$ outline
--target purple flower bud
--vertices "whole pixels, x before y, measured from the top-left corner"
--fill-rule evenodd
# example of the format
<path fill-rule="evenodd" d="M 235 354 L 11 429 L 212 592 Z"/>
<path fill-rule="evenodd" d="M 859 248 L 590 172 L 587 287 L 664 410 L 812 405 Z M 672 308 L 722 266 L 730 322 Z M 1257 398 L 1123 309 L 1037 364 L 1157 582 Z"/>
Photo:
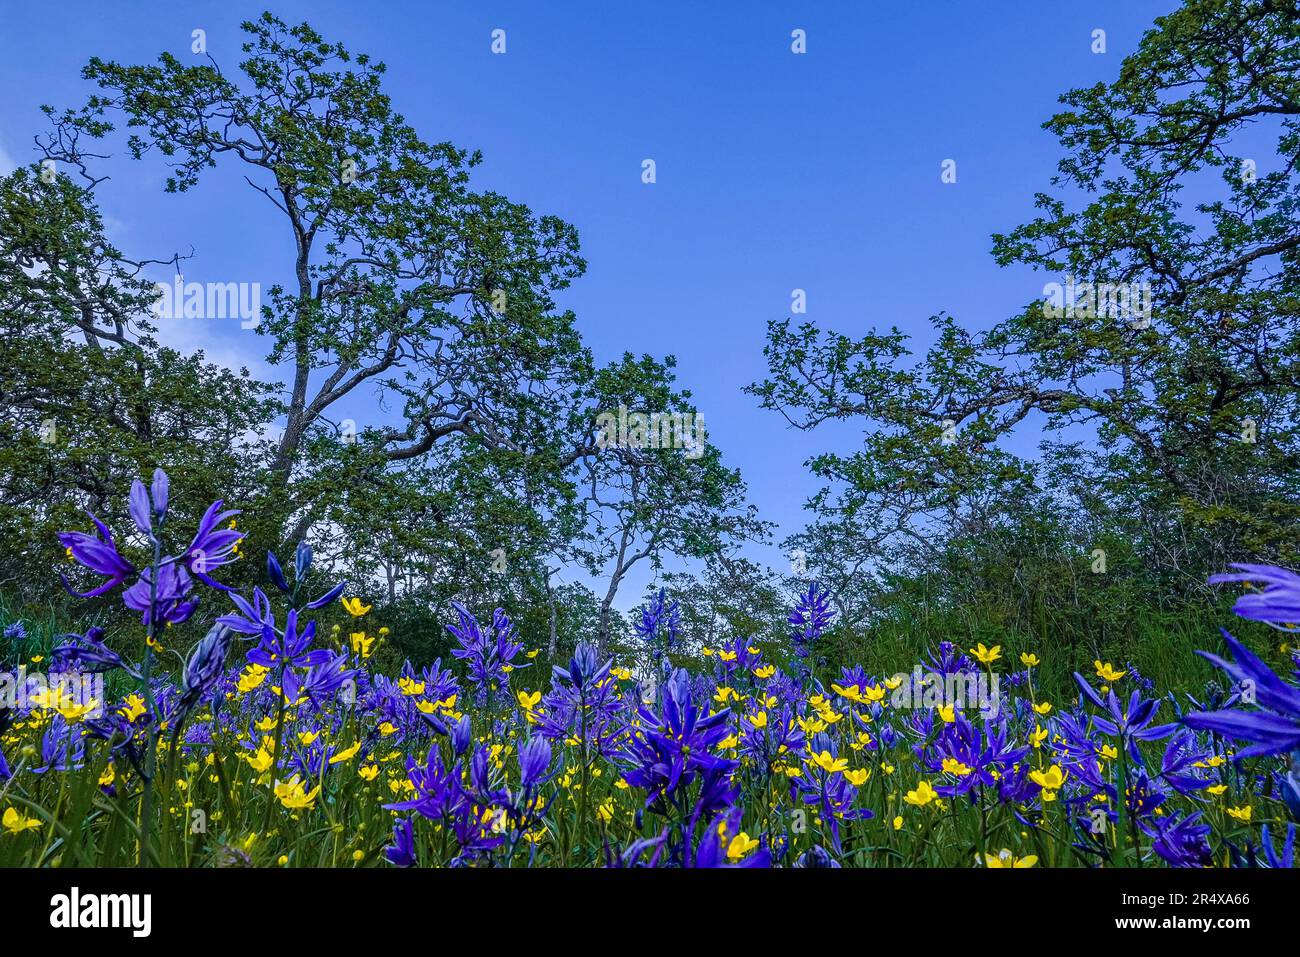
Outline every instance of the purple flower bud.
<path fill-rule="evenodd" d="M 131 518 L 142 533 L 150 536 L 152 528 L 150 499 L 144 483 L 137 479 L 132 482 L 129 498 L 128 509 Z"/>
<path fill-rule="evenodd" d="M 310 546 L 305 539 L 298 544 L 295 554 L 295 573 L 296 581 L 301 582 L 309 570 L 312 562 L 312 551 Z"/>
<path fill-rule="evenodd" d="M 267 556 L 267 567 L 269 576 L 276 587 L 283 593 L 288 593 L 290 590 L 277 557 L 272 552 L 268 551 Z"/>
<path fill-rule="evenodd" d="M 454 755 L 461 756 L 468 750 L 472 737 L 472 728 L 470 719 L 468 715 L 464 715 L 451 727 L 451 739 Z"/>
<path fill-rule="evenodd" d="M 534 737 L 520 746 L 518 754 L 521 774 L 521 788 L 526 790 L 537 786 L 547 778 L 552 756 L 552 750 L 548 741 L 541 737 Z"/>
<path fill-rule="evenodd" d="M 169 499 L 169 478 L 162 469 L 156 469 L 153 476 L 151 487 L 151 493 L 154 515 L 160 520 L 164 517 L 167 511 Z"/>

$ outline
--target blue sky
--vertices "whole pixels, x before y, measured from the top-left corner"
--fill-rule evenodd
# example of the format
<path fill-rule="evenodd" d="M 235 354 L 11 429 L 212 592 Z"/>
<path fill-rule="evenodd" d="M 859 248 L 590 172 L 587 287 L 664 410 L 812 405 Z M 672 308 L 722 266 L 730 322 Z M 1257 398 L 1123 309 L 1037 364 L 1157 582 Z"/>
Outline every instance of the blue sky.
<path fill-rule="evenodd" d="M 788 315 L 792 289 L 807 290 L 809 320 L 851 334 L 890 324 L 926 336 L 928 315 L 946 310 L 971 327 L 985 328 L 1039 295 L 1046 277 L 994 265 L 989 236 L 1031 218 L 1033 192 L 1047 188 L 1060 148 L 1040 127 L 1066 89 L 1111 80 L 1154 18 L 1179 6 L 1175 0 L 1003 0 L 923 3 L 609 2 L 134 3 L 69 2 L 12 5 L 0 29 L 0 162 L 29 162 L 41 104 L 76 105 L 89 91 L 77 72 L 92 54 L 130 63 L 151 61 L 165 49 L 188 61 L 192 29 L 205 29 L 209 51 L 229 74 L 239 61 L 239 22 L 268 9 L 387 62 L 389 95 L 424 137 L 484 151 L 477 182 L 577 226 L 589 272 L 561 295 L 599 359 L 627 351 L 677 355 L 680 384 L 690 389 L 728 463 L 740 468 L 762 513 L 788 535 L 803 523 L 802 502 L 816 487 L 802 463 L 817 450 L 854 447 L 854 428 L 800 435 L 740 391 L 763 374 L 764 324 Z M 221 170 L 184 197 L 164 195 L 159 164 L 114 163 L 100 198 L 114 238 L 129 255 L 163 257 L 195 248 L 187 279 L 272 282 L 285 277 L 291 251 L 286 227 L 266 202 Z M 282 381 L 261 362 L 268 341 L 231 323 L 171 328 L 172 341 Z M 957 161 L 957 183 L 942 184 L 939 170 L 945 158 Z M 806 30 L 807 54 L 791 53 L 791 30 Z M 491 54 L 491 31 L 506 30 L 507 53 Z M 641 162 L 656 160 L 657 183 L 641 183 Z M 1094 29 L 1106 30 L 1107 53 L 1090 52 Z M 623 596 L 638 597 L 645 577 L 629 582 Z M 780 563 L 775 549 L 756 556 Z"/>

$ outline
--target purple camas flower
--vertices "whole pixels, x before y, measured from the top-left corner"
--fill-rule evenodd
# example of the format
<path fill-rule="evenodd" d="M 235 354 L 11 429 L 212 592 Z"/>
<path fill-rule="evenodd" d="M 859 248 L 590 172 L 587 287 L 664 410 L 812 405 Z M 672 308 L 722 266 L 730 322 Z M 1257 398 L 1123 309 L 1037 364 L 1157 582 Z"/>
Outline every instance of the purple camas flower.
<path fill-rule="evenodd" d="M 1232 678 L 1242 698 L 1263 710 L 1252 711 L 1233 709 L 1188 714 L 1183 720 L 1189 727 L 1216 732 L 1238 740 L 1250 741 L 1251 745 L 1237 754 L 1240 758 L 1279 753 L 1300 749 L 1300 688 L 1286 682 L 1241 643 L 1225 631 L 1222 636 L 1234 661 L 1230 662 L 1208 652 L 1197 652 Z"/>
<path fill-rule="evenodd" d="M 317 663 L 307 666 L 305 673 L 300 677 L 295 669 L 289 669 L 285 674 L 284 689 L 286 700 L 295 702 L 305 697 L 318 709 L 323 708 L 356 673 L 347 668 L 348 659 L 346 655 L 323 649 L 308 654 L 319 657 Z"/>
<path fill-rule="evenodd" d="M 229 613 L 216 620 L 242 635 L 261 636 L 267 627 L 274 628 L 275 619 L 269 600 L 259 588 L 254 588 L 253 599 L 251 603 L 234 591 L 229 594 L 239 613 Z"/>
<path fill-rule="evenodd" d="M 101 673 L 121 668 L 134 677 L 139 678 L 139 673 L 118 654 L 109 648 L 104 641 L 104 629 L 92 626 L 83 637 L 72 634 L 64 636 L 68 642 L 50 650 L 51 668 L 63 669 L 74 668 L 86 673 Z"/>
<path fill-rule="evenodd" d="M 553 679 L 556 683 L 568 686 L 580 694 L 595 687 L 609 674 L 613 662 L 612 658 L 600 664 L 597 647 L 589 642 L 579 642 L 577 645 L 566 669 L 553 665 Z"/>
<path fill-rule="evenodd" d="M 1214 865 L 1213 854 L 1207 839 L 1212 829 L 1200 821 L 1201 812 L 1197 811 L 1179 819 L 1167 815 L 1150 817 L 1150 824 L 1144 822 L 1143 829 L 1154 838 L 1152 848 L 1159 856 L 1175 867 L 1208 867 Z"/>
<path fill-rule="evenodd" d="M 70 724 L 60 713 L 55 713 L 47 730 L 43 736 L 40 751 L 41 764 L 31 769 L 34 774 L 43 774 L 52 771 L 80 770 L 85 758 L 85 740 L 77 727 Z"/>
<path fill-rule="evenodd" d="M 634 622 L 633 627 L 635 634 L 650 646 L 656 663 L 660 660 L 665 653 L 674 647 L 680 627 L 680 612 L 679 603 L 675 601 L 666 605 L 666 592 L 662 587 L 655 597 L 646 607 L 642 608 L 640 621 Z"/>
<path fill-rule="evenodd" d="M 1300 751 L 1300 688 L 1279 676 L 1264 662 L 1227 631 L 1222 631 L 1231 661 L 1205 651 L 1197 652 L 1233 679 L 1237 699 L 1245 703 L 1258 706 L 1258 710 L 1226 709 L 1188 714 L 1182 721 L 1190 727 L 1213 732 L 1251 744 L 1236 755 L 1240 758 Z M 1300 616 L 1300 577 L 1288 570 L 1271 566 L 1235 564 L 1242 572 L 1212 576 L 1210 582 L 1262 580 L 1269 583 L 1262 593 L 1242 595 L 1233 609 L 1240 616 L 1278 626 L 1294 623 Z"/>
<path fill-rule="evenodd" d="M 705 830 L 693 856 L 687 858 L 688 865 L 698 868 L 766 868 L 771 866 L 771 854 L 765 845 L 756 849 L 744 849 L 735 842 L 738 837 L 743 844 L 746 836 L 738 832 L 743 810 L 736 806 L 717 816 Z"/>
<path fill-rule="evenodd" d="M 770 774 L 773 766 L 784 754 L 796 754 L 803 750 L 805 743 L 805 733 L 798 725 L 790 705 L 784 704 L 780 713 L 768 712 L 756 703 L 751 703 L 751 713 L 737 723 L 741 733 L 740 753 L 753 760 L 758 772 L 765 777 Z M 764 715 L 762 720 L 754 720 L 760 712 Z"/>
<path fill-rule="evenodd" d="M 463 755 L 467 752 L 472 741 L 472 721 L 467 713 L 451 725 L 449 737 L 451 741 L 453 753 L 458 757 Z"/>
<path fill-rule="evenodd" d="M 107 576 L 107 580 L 96 587 L 80 593 L 73 589 L 66 576 L 61 573 L 60 577 L 69 592 L 79 598 L 88 598 L 102 595 L 123 582 L 136 571 L 134 566 L 120 555 L 110 530 L 95 515 L 87 513 L 98 531 L 94 536 L 80 532 L 68 531 L 58 533 L 58 540 L 76 561 L 96 574 Z"/>
<path fill-rule="evenodd" d="M 796 868 L 811 869 L 840 869 L 841 866 L 825 848 L 820 845 L 815 845 L 800 855 L 792 866 Z"/>
<path fill-rule="evenodd" d="M 200 580 L 211 587 L 225 591 L 230 589 L 209 577 L 209 572 L 236 559 L 238 555 L 238 543 L 244 534 L 226 524 L 239 512 L 235 510 L 221 511 L 222 501 L 218 500 L 209 507 L 200 521 L 199 528 L 185 553 L 179 560 Z"/>
<path fill-rule="evenodd" d="M 539 736 L 530 739 L 520 746 L 518 754 L 520 769 L 520 787 L 527 794 L 550 778 L 552 751 L 550 743 L 544 738 Z"/>
<path fill-rule="evenodd" d="M 517 667 L 515 659 L 523 649 L 522 643 L 517 641 L 513 625 L 501 607 L 495 610 L 491 632 L 485 634 L 473 614 L 459 602 L 453 602 L 459 621 L 457 625 L 449 625 L 448 630 L 457 638 L 459 646 L 451 651 L 453 656 L 467 662 L 470 682 L 475 686 L 480 704 L 500 692 L 508 690 L 510 671 Z"/>
<path fill-rule="evenodd" d="M 387 861 L 397 867 L 408 868 L 417 864 L 412 823 L 410 819 L 403 819 L 396 822 L 393 832 L 393 844 L 384 849 L 384 855 Z"/>
<path fill-rule="evenodd" d="M 551 739 L 580 738 L 588 755 L 604 755 L 611 749 L 613 740 L 621 731 L 619 716 L 624 706 L 618 694 L 617 684 L 609 678 L 613 660 L 609 659 L 601 663 L 595 646 L 587 642 L 579 642 L 566 668 L 553 665 L 552 688 L 543 701 L 544 708 L 533 716 L 539 734 Z"/>
<path fill-rule="evenodd" d="M 834 613 L 830 606 L 829 591 L 820 589 L 816 582 L 812 582 L 806 592 L 800 594 L 798 602 L 789 615 L 788 622 L 791 627 L 791 637 L 796 655 L 801 658 L 806 658 L 810 655 L 812 646 L 822 635 L 829 626 L 834 617 Z"/>
<path fill-rule="evenodd" d="M 928 662 L 932 672 L 940 676 L 977 672 L 979 668 L 974 661 L 961 652 L 959 648 L 951 642 L 943 641 L 938 644 L 937 652 L 928 656 Z"/>
<path fill-rule="evenodd" d="M 249 662 L 269 669 L 282 667 L 312 668 L 329 662 L 334 656 L 329 649 L 310 649 L 315 636 L 316 626 L 314 621 L 309 621 L 300 631 L 298 627 L 298 613 L 292 609 L 287 613 L 284 631 L 278 631 L 272 623 L 264 624 L 260 643 L 246 654 Z"/>
<path fill-rule="evenodd" d="M 1160 705 L 1159 699 L 1143 699 L 1139 690 L 1133 691 L 1126 706 L 1121 705 L 1113 690 L 1109 691 L 1104 700 L 1082 675 L 1076 672 L 1074 676 L 1085 697 L 1097 707 L 1105 711 L 1109 717 L 1094 715 L 1092 719 L 1094 725 L 1106 734 L 1119 736 L 1135 761 L 1142 761 L 1137 742 L 1162 739 L 1177 731 L 1177 724 L 1151 726 Z"/>
<path fill-rule="evenodd" d="M 480 748 L 471 761 L 469 785 L 473 793 L 466 786 L 461 761 L 456 761 L 449 769 L 444 766 L 437 744 L 430 747 L 423 768 L 410 757 L 407 762 L 408 776 L 416 796 L 412 799 L 383 806 L 390 810 L 413 810 L 428 819 L 442 821 L 445 828 L 449 825 L 461 852 L 450 862 L 453 867 L 477 861 L 506 841 L 498 829 L 485 826 L 479 809 L 505 800 L 508 792 L 490 786 L 489 748 Z M 500 809 L 502 816 L 507 812 L 504 807 Z M 400 849 L 402 845 L 399 840 L 395 845 Z"/>
<path fill-rule="evenodd" d="M 312 553 L 309 544 L 303 540 L 296 548 L 294 567 L 294 585 L 290 587 L 277 557 L 271 552 L 267 551 L 267 568 L 268 574 L 276 588 L 286 595 L 295 596 L 303 583 L 312 561 Z M 327 606 L 339 598 L 346 586 L 346 582 L 340 582 L 319 597 L 306 603 L 308 609 L 317 609 Z"/>
<path fill-rule="evenodd" d="M 233 632 L 223 625 L 215 624 L 195 647 L 186 663 L 181 682 L 181 691 L 176 707 L 178 720 L 187 717 L 203 698 L 216 684 L 222 676 L 226 657 L 233 640 Z"/>
<path fill-rule="evenodd" d="M 1300 623 L 1300 575 L 1290 570 L 1274 566 L 1253 564 L 1233 563 L 1231 567 L 1241 570 L 1234 573 L 1222 573 L 1211 576 L 1208 580 L 1210 584 L 1263 581 L 1266 587 L 1260 592 L 1251 592 L 1238 597 L 1233 610 L 1238 616 L 1252 620 L 1263 622 L 1283 630 L 1293 630 L 1287 627 Z"/>
<path fill-rule="evenodd" d="M 1278 773 L 1277 781 L 1280 794 L 1293 819 L 1300 821 L 1300 749 L 1291 753 L 1289 761 L 1289 769 Z"/>
<path fill-rule="evenodd" d="M 157 587 L 153 587 L 154 572 L 152 568 L 144 568 L 137 582 L 123 592 L 123 602 L 127 607 L 140 612 L 144 624 L 149 624 L 151 613 L 154 625 L 177 624 L 187 621 L 197 608 L 197 601 L 189 597 L 193 587 L 193 581 L 183 565 L 165 564 L 159 567 L 157 574 Z"/>
<path fill-rule="evenodd" d="M 707 699 L 696 702 L 692 694 L 690 677 L 684 670 L 677 670 L 665 683 L 661 716 L 643 706 L 638 709 L 639 727 L 628 727 L 629 741 L 617 757 L 628 769 L 623 777 L 629 785 L 642 788 L 647 792 L 646 806 L 666 814 L 702 772 L 713 770 L 731 774 L 737 763 L 711 753 L 717 744 L 730 733 L 730 710 L 710 713 Z"/>
<path fill-rule="evenodd" d="M 951 759 L 970 770 L 956 777 L 955 784 L 936 787 L 936 792 L 945 796 L 965 795 L 978 785 L 991 786 L 1023 759 L 1030 749 L 1026 747 L 1013 747 L 1008 744 L 1008 732 L 1005 722 L 986 722 L 980 727 L 969 721 L 962 710 L 956 709 L 952 723 L 946 723 L 923 759 L 927 767 L 934 773 L 943 772 L 945 759 Z"/>
<path fill-rule="evenodd" d="M 1285 839 L 1280 853 L 1274 849 L 1273 841 L 1267 823 L 1263 826 L 1261 836 L 1261 844 L 1270 867 L 1278 869 L 1291 869 L 1294 865 L 1295 853 L 1296 825 L 1292 823 L 1287 826 Z"/>
<path fill-rule="evenodd" d="M 191 576 L 218 590 L 229 590 L 209 576 L 208 572 L 235 559 L 242 533 L 230 527 L 217 527 L 238 515 L 237 511 L 221 511 L 222 502 L 218 500 L 207 509 L 190 544 L 182 554 L 162 558 L 142 571 L 138 580 L 122 594 L 127 607 L 140 612 L 145 625 L 175 624 L 185 621 L 194 613 L 197 603 L 189 596 L 194 585 Z M 61 576 L 68 591 L 81 599 L 104 594 L 136 573 L 136 568 L 120 554 L 111 532 L 96 516 L 87 512 L 96 528 L 96 535 L 73 531 L 59 532 L 58 539 L 77 562 L 96 574 L 106 576 L 106 581 L 85 592 L 75 591 L 65 576 Z M 163 470 L 156 470 L 149 490 L 137 478 L 131 489 L 128 510 L 136 527 L 158 548 L 159 538 L 166 519 L 169 496 L 169 482 Z"/>

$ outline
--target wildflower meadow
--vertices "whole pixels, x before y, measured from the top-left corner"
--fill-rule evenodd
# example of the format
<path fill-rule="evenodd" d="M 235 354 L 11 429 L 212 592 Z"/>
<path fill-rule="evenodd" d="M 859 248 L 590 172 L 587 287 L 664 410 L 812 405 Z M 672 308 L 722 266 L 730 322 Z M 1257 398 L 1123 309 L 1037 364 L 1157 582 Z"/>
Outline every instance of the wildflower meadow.
<path fill-rule="evenodd" d="M 116 533 L 90 514 L 92 530 L 60 534 L 85 596 L 120 601 L 139 616 L 147 638 L 141 661 L 127 660 L 96 627 L 40 647 L 18 622 L 4 632 L 30 669 L 47 665 L 53 681 L 4 711 L 2 864 L 333 867 L 841 867 L 1292 866 L 1300 801 L 1300 667 L 1281 675 L 1225 631 L 1226 656 L 1204 654 L 1225 676 L 1221 692 L 1205 700 L 1156 688 L 1139 673 L 1097 660 L 1074 674 L 1075 687 L 1049 693 L 1034 680 L 1046 649 L 940 645 L 910 672 L 877 675 L 856 664 L 813 667 L 819 642 L 835 618 L 826 591 L 811 582 L 790 613 L 788 654 L 774 655 L 742 636 L 700 650 L 704 667 L 678 666 L 678 609 L 657 596 L 635 627 L 648 652 L 643 662 L 619 661 L 580 641 L 566 662 L 542 669 L 502 608 L 483 620 L 456 604 L 451 658 L 384 674 L 371 661 L 389 634 L 370 605 L 341 582 L 313 594 L 311 546 L 300 544 L 287 570 L 272 552 L 264 557 L 269 589 L 243 594 L 219 581 L 222 568 L 243 558 L 237 512 L 214 501 L 191 538 L 168 524 L 169 478 L 160 470 L 130 491 L 131 526 Z M 1282 626 L 1300 610 L 1300 575 L 1270 566 L 1245 566 L 1218 579 L 1259 585 L 1236 602 L 1239 616 Z M 201 602 L 225 609 L 201 638 L 181 639 Z M 338 604 L 347 626 L 318 629 L 315 613 Z M 104 698 L 75 695 L 88 675 L 103 677 Z"/>

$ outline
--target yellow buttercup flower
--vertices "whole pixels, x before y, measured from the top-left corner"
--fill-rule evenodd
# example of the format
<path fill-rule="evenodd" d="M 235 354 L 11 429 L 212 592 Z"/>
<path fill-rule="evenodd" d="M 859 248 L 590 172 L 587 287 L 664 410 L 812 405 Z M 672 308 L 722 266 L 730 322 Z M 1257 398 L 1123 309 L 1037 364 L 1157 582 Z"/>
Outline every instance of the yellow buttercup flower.
<path fill-rule="evenodd" d="M 1042 801 L 1049 802 L 1055 800 L 1056 793 L 1062 786 L 1067 775 L 1058 765 L 1052 765 L 1047 771 L 1037 770 L 1030 772 L 1029 776 L 1032 781 L 1043 788 Z"/>
<path fill-rule="evenodd" d="M 365 605 L 359 597 L 343 597 L 341 602 L 346 611 L 353 617 L 362 617 L 372 609 L 372 605 Z"/>
<path fill-rule="evenodd" d="M 349 761 L 358 754 L 361 748 L 361 742 L 359 741 L 348 748 L 338 752 L 329 759 L 329 764 L 332 765 L 342 763 Z"/>
<path fill-rule="evenodd" d="M 1225 808 L 1226 813 L 1231 817 L 1244 823 L 1250 823 L 1253 813 L 1253 807 L 1248 805 L 1241 807 L 1235 807 Z"/>
<path fill-rule="evenodd" d="M 7 831 L 14 835 L 18 835 L 28 830 L 37 830 L 42 827 L 42 823 L 39 819 L 25 817 L 13 807 L 8 807 L 0 820 L 0 825 Z"/>
<path fill-rule="evenodd" d="M 129 722 L 133 723 L 137 719 L 147 711 L 143 698 L 140 695 L 133 693 L 126 697 L 122 705 L 117 709 L 119 714 Z"/>
<path fill-rule="evenodd" d="M 259 774 L 265 773 L 274 764 L 275 741 L 269 737 L 264 737 L 258 749 L 250 755 L 246 753 L 240 755 Z"/>
<path fill-rule="evenodd" d="M 1034 867 L 1038 859 L 1036 855 L 1030 855 L 1018 859 L 1010 850 L 1004 849 L 995 854 L 984 854 L 985 866 L 989 868 L 1014 868 L 1018 869 Z"/>
<path fill-rule="evenodd" d="M 1098 678 L 1109 683 L 1113 683 L 1118 681 L 1125 676 L 1127 672 L 1118 670 L 1109 662 L 1104 663 L 1098 659 L 1094 661 L 1095 672 Z"/>
<path fill-rule="evenodd" d="M 855 684 L 848 687 L 842 687 L 838 684 L 832 683 L 831 688 L 837 694 L 850 700 L 860 703 L 866 703 L 860 692 L 859 686 Z"/>
<path fill-rule="evenodd" d="M 870 773 L 868 769 L 854 769 L 844 771 L 844 776 L 854 787 L 861 787 L 867 780 Z"/>
<path fill-rule="evenodd" d="M 58 711 L 69 723 L 78 723 L 82 717 L 97 707 L 97 703 L 93 701 L 87 704 L 79 703 L 73 695 L 62 687 L 46 687 L 31 693 L 28 698 L 31 704 L 46 710 Z"/>
<path fill-rule="evenodd" d="M 829 773 L 839 773 L 845 771 L 849 765 L 847 759 L 841 758 L 834 758 L 829 751 L 824 750 L 819 753 L 814 753 L 807 759 L 808 763 L 816 765 Z"/>
<path fill-rule="evenodd" d="M 982 664 L 990 664 L 1001 657 L 1001 649 L 1000 645 L 996 645 L 991 648 L 987 648 L 983 643 L 978 643 L 976 649 L 969 649 L 970 653 L 976 657 Z"/>
<path fill-rule="evenodd" d="M 728 860 L 737 861 L 746 856 L 750 851 L 759 846 L 759 841 L 751 838 L 746 832 L 741 832 L 732 838 L 728 846 L 727 853 Z"/>
<path fill-rule="evenodd" d="M 533 711 L 540 702 L 542 696 L 540 691 L 531 693 L 521 690 L 517 694 L 517 700 L 521 708 L 526 711 Z"/>
<path fill-rule="evenodd" d="M 938 794 L 927 781 L 921 780 L 915 789 L 906 793 L 904 797 L 905 802 L 916 807 L 924 807 L 936 799 Z"/>
<path fill-rule="evenodd" d="M 966 776 L 972 773 L 972 768 L 953 758 L 949 757 L 944 759 L 942 767 L 945 772 L 953 774 L 957 776 Z"/>
<path fill-rule="evenodd" d="M 1036 654 L 1022 652 L 1020 655 L 1020 660 L 1023 665 L 1030 668 L 1038 666 L 1040 664 L 1040 660 Z"/>
<path fill-rule="evenodd" d="M 1040 715 L 1047 715 L 1052 709 L 1052 705 L 1048 702 L 1041 702 L 1034 705 L 1035 712 Z"/>
<path fill-rule="evenodd" d="M 238 680 L 237 687 L 239 693 L 244 694 L 254 690 L 262 684 L 269 672 L 267 668 L 251 663 L 241 674 Z M 144 710 L 142 702 L 140 708 Z"/>
<path fill-rule="evenodd" d="M 312 809 L 321 789 L 319 785 L 308 793 L 296 774 L 287 781 L 276 784 L 274 790 L 277 798 L 283 806 L 289 809 Z"/>
<path fill-rule="evenodd" d="M 69 697 L 60 702 L 55 708 L 71 726 L 77 724 L 85 717 L 98 711 L 99 703 L 93 699 L 84 703 L 80 703 Z"/>

